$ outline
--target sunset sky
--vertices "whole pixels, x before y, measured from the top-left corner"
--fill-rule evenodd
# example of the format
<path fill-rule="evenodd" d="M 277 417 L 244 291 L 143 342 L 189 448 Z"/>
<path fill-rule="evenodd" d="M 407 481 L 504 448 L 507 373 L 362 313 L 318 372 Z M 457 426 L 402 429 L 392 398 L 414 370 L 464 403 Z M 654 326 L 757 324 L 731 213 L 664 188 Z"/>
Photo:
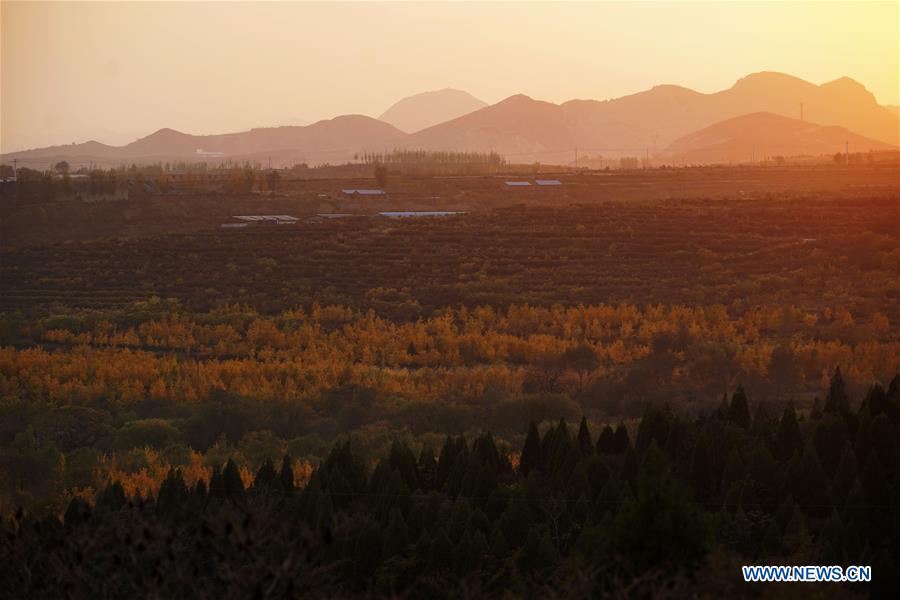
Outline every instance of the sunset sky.
<path fill-rule="evenodd" d="M 899 103 L 898 2 L 618 3 L 391 3 L 77 3 L 2 2 L 0 149 L 5 152 L 46 145 L 97 140 L 120 145 L 165 126 L 192 133 L 218 133 L 288 123 L 302 123 L 349 113 L 377 116 L 400 97 L 444 87 L 459 87 L 492 104 L 517 92 L 555 103 L 575 98 L 607 99 L 632 93 L 663 83 L 677 83 L 706 93 L 726 88 L 748 73 L 764 70 L 783 71 L 819 84 L 846 75 L 863 83 L 883 105 Z"/>

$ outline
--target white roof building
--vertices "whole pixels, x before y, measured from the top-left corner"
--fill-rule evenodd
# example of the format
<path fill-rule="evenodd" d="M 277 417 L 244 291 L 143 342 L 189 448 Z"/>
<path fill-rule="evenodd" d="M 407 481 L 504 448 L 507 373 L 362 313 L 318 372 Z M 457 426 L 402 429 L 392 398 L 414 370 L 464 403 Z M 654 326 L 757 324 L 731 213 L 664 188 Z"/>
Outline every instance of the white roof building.
<path fill-rule="evenodd" d="M 360 195 L 367 196 L 380 195 L 384 195 L 387 193 L 383 190 L 379 189 L 342 189 L 342 192 L 347 195 Z"/>
<path fill-rule="evenodd" d="M 465 211 L 388 211 L 386 212 L 380 212 L 379 215 L 384 217 L 391 218 L 429 217 L 438 217 L 451 216 L 461 214 L 465 214 Z"/>
<path fill-rule="evenodd" d="M 256 223 L 279 224 L 279 225 L 296 223 L 299 219 L 295 217 L 287 215 L 241 215 L 232 217 L 246 223 Z"/>

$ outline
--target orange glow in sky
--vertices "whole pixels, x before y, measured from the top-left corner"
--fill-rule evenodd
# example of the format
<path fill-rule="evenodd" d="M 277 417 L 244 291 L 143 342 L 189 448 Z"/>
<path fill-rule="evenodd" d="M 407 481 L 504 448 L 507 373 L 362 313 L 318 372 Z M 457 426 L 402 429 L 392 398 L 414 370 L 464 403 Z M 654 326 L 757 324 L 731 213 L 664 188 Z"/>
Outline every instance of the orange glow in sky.
<path fill-rule="evenodd" d="M 119 145 L 165 126 L 193 133 L 215 133 L 288 123 L 303 123 L 350 112 L 377 116 L 400 97 L 446 87 L 461 88 L 491 104 L 518 92 L 555 103 L 575 98 L 607 99 L 632 93 L 668 82 L 709 93 L 728 87 L 745 74 L 765 70 L 782 71 L 819 84 L 847 75 L 863 83 L 883 105 L 900 103 L 898 53 L 899 2 L 617 3 L 268 3 L 216 2 L 182 3 L 42 3 L 0 2 L 2 26 L 2 91 L 0 109 L 0 145 L 4 151 L 94 139 Z"/>

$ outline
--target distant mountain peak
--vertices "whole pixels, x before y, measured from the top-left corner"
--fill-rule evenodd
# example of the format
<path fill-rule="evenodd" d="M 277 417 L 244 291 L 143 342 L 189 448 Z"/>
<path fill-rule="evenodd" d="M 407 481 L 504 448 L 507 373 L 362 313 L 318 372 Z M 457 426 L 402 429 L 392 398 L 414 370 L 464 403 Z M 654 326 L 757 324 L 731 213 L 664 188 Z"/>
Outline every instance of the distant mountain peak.
<path fill-rule="evenodd" d="M 414 132 L 460 117 L 488 105 L 465 91 L 447 87 L 443 89 L 425 92 L 404 98 L 397 102 L 385 111 L 378 119 L 390 124 L 405 132 Z"/>
<path fill-rule="evenodd" d="M 531 102 L 536 101 L 531 97 L 525 94 L 519 93 L 520 94 L 515 94 L 503 100 L 499 104 L 510 103 Z"/>
<path fill-rule="evenodd" d="M 749 74 L 737 80 L 734 86 L 764 83 L 799 83 L 809 85 L 815 85 L 795 76 L 781 72 L 773 71 L 761 71 Z"/>

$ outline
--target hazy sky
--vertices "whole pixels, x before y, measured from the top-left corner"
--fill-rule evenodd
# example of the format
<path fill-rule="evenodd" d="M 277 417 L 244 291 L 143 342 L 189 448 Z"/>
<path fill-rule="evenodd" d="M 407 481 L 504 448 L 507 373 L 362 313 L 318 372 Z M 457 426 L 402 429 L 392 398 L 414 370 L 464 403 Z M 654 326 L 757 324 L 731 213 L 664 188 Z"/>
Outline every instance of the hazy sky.
<path fill-rule="evenodd" d="M 66 3 L 12 2 L 0 1 L 0 68 L 0 150 L 5 151 L 92 139 L 120 145 L 165 126 L 192 133 L 218 133 L 357 113 L 377 116 L 402 96 L 445 87 L 461 88 L 492 104 L 517 92 L 556 103 L 574 98 L 604 99 L 629 94 L 662 83 L 675 83 L 708 93 L 729 87 L 739 77 L 761 70 L 784 71 L 819 84 L 846 75 L 862 82 L 884 104 L 900 103 L 898 28 L 900 2 L 614 3 L 336 3 L 162 2 Z"/>

